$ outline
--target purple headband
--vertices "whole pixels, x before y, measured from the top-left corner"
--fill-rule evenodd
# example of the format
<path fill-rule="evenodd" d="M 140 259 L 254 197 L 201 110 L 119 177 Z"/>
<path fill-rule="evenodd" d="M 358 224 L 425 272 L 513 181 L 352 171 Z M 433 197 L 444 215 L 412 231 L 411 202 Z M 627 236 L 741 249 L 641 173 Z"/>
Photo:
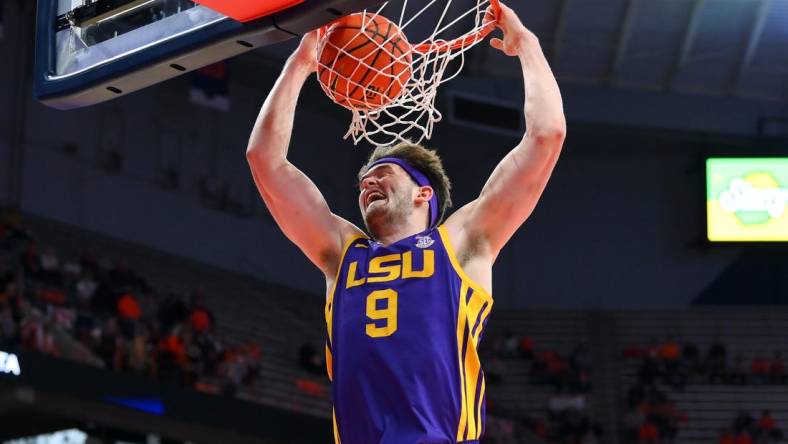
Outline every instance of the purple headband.
<path fill-rule="evenodd" d="M 398 165 L 404 169 L 419 186 L 429 186 L 433 188 L 433 195 L 429 202 L 430 216 L 430 228 L 434 227 L 437 222 L 438 216 L 438 201 L 437 194 L 435 191 L 426 175 L 413 167 L 405 161 L 401 159 L 393 157 L 388 157 L 377 160 L 368 167 L 367 172 L 379 164 L 388 163 L 392 163 Z"/>

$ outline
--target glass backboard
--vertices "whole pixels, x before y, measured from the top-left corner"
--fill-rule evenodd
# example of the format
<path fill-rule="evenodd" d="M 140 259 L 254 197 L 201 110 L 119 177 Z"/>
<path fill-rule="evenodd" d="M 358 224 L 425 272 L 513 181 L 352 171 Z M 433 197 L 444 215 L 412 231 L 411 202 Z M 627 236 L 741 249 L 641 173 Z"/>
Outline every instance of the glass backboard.
<path fill-rule="evenodd" d="M 271 13 L 243 23 L 190 0 L 38 0 L 36 55 L 34 75 L 34 94 L 37 99 L 50 106 L 61 109 L 70 109 L 91 105 L 115 98 L 247 51 L 293 38 L 342 16 L 378 4 L 380 0 L 258 0 Z"/>

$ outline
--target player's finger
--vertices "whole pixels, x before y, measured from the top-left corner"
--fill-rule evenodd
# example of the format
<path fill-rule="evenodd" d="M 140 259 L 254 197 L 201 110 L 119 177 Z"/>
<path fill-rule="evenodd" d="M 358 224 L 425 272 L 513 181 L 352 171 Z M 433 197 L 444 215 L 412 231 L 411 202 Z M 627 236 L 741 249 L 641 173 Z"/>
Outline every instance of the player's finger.
<path fill-rule="evenodd" d="M 499 50 L 503 50 L 503 42 L 501 39 L 497 38 L 494 38 L 490 40 L 490 45 L 495 48 Z"/>

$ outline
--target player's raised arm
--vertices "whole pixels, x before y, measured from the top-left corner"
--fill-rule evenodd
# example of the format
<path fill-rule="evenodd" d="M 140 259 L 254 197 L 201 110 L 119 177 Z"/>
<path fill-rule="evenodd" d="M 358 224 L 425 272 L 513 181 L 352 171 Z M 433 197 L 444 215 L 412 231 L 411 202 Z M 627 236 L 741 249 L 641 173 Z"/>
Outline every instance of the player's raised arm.
<path fill-rule="evenodd" d="M 311 32 L 303 38 L 299 47 L 287 61 L 282 73 L 263 105 L 250 137 L 247 150 L 247 158 L 257 187 L 270 212 L 287 237 L 298 246 L 311 261 L 327 275 L 334 274 L 344 238 L 361 231 L 350 223 L 331 212 L 322 194 L 308 177 L 287 160 L 287 156 L 293 125 L 295 110 L 299 94 L 306 80 L 316 69 L 316 58 L 317 32 Z"/>
<path fill-rule="evenodd" d="M 535 35 L 525 28 L 513 10 L 503 5 L 498 25 L 504 32 L 503 40 L 493 39 L 490 44 L 508 55 L 518 57 L 522 66 L 525 88 L 525 103 L 524 107 L 527 129 L 523 139 L 498 165 L 488 180 L 478 198 L 456 212 L 447 222 L 448 227 L 458 233 L 460 241 L 464 239 L 471 245 L 482 247 L 489 256 L 494 259 L 503 246 L 530 215 L 535 207 L 557 162 L 566 133 L 566 125 L 559 88 Z"/>

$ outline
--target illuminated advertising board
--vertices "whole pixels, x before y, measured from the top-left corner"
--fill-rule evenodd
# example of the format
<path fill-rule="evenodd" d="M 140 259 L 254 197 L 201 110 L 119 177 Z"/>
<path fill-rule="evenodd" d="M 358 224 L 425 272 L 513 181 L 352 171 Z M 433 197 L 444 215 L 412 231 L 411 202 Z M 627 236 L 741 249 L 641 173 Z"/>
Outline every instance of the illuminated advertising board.
<path fill-rule="evenodd" d="M 707 238 L 713 242 L 788 242 L 788 158 L 767 158 L 709 158 L 706 162 Z"/>

